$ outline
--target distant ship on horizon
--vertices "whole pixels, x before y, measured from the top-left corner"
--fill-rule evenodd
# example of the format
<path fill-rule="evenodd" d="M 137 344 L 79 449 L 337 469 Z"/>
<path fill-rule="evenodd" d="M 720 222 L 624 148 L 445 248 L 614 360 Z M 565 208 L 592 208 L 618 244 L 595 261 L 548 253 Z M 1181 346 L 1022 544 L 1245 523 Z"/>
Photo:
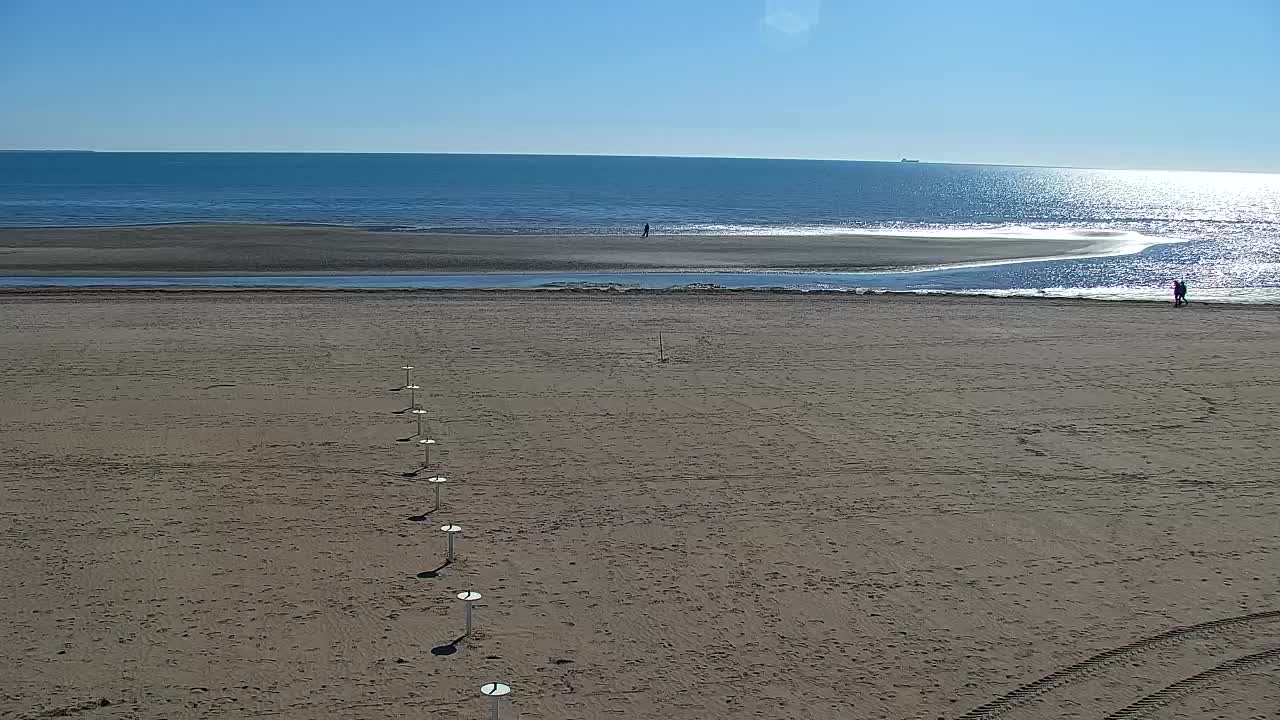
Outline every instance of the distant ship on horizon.
<path fill-rule="evenodd" d="M 920 161 L 921 160 L 903 157 L 900 161 L 900 162 L 905 163 L 919 163 Z"/>

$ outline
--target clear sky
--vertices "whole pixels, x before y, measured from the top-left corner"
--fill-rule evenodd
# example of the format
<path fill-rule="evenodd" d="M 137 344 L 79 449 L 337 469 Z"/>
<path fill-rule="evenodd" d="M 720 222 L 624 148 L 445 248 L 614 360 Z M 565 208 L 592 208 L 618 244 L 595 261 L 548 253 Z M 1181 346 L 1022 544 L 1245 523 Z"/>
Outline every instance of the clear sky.
<path fill-rule="evenodd" d="M 1280 0 L 363 0 L 0 0 L 0 147 L 25 149 L 415 151 L 700 155 L 956 161 L 1113 167 L 1280 170 Z"/>

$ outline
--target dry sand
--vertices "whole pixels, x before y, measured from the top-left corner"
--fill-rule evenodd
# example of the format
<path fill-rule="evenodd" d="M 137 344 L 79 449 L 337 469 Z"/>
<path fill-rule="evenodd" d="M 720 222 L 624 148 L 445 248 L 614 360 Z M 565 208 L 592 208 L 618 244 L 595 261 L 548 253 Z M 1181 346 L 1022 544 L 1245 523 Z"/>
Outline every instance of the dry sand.
<path fill-rule="evenodd" d="M 534 235 L 456 235 L 407 232 L 378 232 L 349 227 L 226 224 L 90 228 L 0 229 L 0 275 L 93 273 L 108 274 L 177 273 L 425 273 L 505 271 L 593 271 L 774 269 L 851 270 L 1053 256 L 1096 252 L 1117 241 L 1113 238 L 1056 239 L 900 237 L 857 235 L 809 236 L 654 236 L 642 240 L 638 236 Z"/>
<path fill-rule="evenodd" d="M 1200 676 L 1152 718 L 1277 718 L 1280 649 L 1280 613 L 1133 643 L 1177 627 L 1280 610 L 1277 468 L 1280 460 L 1280 329 L 1274 309 L 1019 301 L 753 294 L 539 295 L 515 293 L 84 293 L 0 296 L 0 392 L 4 449 L 0 558 L 0 718 L 476 718 L 488 715 L 477 688 L 496 677 L 512 684 L 515 718 L 870 718 L 1104 718 L 1184 678 Z M 401 477 L 418 463 L 404 394 L 393 392 L 404 360 L 417 364 L 447 485 L 445 512 L 411 521 L 431 505 L 422 479 Z M 462 610 L 453 592 L 480 590 L 477 636 L 437 656 L 461 632 Z M 462 524 L 461 560 L 428 579 L 415 576 L 442 563 L 445 521 Z M 1031 703 L 969 712 L 1045 675 L 1053 681 L 1020 694 Z M 1050 674 L 1110 648 L 1127 648 L 1080 669 Z M 671 362 L 655 362 L 657 331 L 663 331 Z"/>

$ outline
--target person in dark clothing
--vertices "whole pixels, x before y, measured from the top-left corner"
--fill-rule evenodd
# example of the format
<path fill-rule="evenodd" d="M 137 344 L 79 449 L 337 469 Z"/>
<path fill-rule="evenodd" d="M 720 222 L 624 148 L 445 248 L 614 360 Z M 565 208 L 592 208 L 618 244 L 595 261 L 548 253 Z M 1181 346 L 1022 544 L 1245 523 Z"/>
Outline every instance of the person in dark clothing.
<path fill-rule="evenodd" d="M 646 222 L 643 229 L 642 237 L 647 238 L 650 234 L 650 225 Z"/>
<path fill-rule="evenodd" d="M 1187 304 L 1186 297 L 1186 286 L 1185 282 L 1178 280 L 1174 280 L 1174 293 L 1175 307 L 1183 306 Z"/>

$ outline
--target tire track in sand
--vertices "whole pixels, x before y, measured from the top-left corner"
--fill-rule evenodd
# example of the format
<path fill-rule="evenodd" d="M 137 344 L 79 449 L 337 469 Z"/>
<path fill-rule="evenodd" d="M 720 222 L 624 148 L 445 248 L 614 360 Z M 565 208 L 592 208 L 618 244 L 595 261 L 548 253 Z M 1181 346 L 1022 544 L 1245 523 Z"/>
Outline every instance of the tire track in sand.
<path fill-rule="evenodd" d="M 987 720 L 998 717 L 1028 702 L 1059 688 L 1084 679 L 1107 666 L 1133 655 L 1165 644 L 1186 639 L 1198 634 L 1212 632 L 1232 627 L 1267 622 L 1280 621 L 1280 610 L 1271 610 L 1250 614 L 1220 619 L 1194 625 L 1173 628 L 1166 632 L 1103 651 L 1081 661 L 1050 673 L 1030 683 L 1021 686 L 959 716 L 955 720 Z"/>
<path fill-rule="evenodd" d="M 1180 680 L 1125 707 L 1107 716 L 1104 720 L 1132 720 L 1143 717 L 1160 708 L 1186 696 L 1207 688 L 1222 677 L 1249 669 L 1257 665 L 1275 662 L 1280 662 L 1280 646 L 1265 651 L 1233 659 L 1202 672 Z"/>

